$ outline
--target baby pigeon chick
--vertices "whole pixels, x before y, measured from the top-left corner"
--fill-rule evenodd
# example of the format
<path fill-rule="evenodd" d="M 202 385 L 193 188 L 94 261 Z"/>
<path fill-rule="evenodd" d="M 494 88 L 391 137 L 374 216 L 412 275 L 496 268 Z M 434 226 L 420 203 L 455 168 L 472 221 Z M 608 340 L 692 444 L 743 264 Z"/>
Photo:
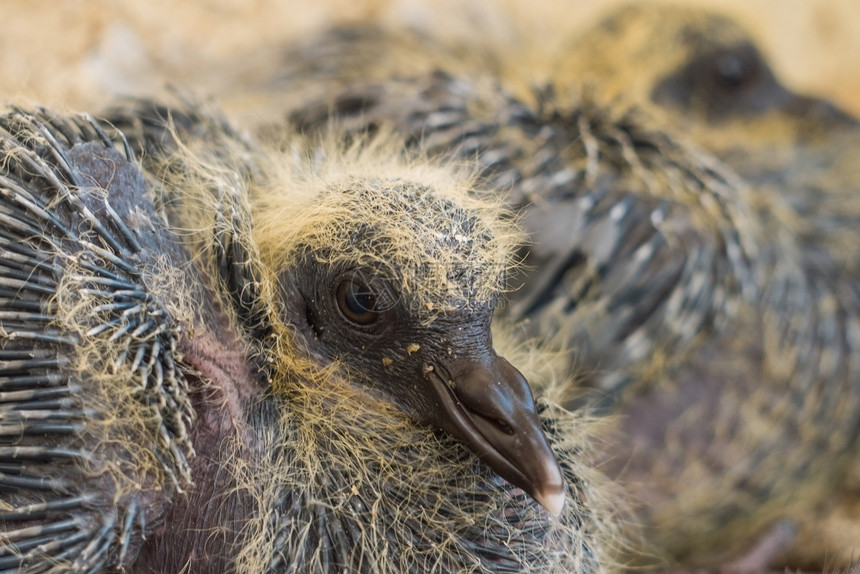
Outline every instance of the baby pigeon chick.
<path fill-rule="evenodd" d="M 860 150 L 860 122 L 829 102 L 791 92 L 782 85 L 747 32 L 730 19 L 702 9 L 655 3 L 623 6 L 587 32 L 571 41 L 558 60 L 558 82 L 593 82 L 600 90 L 653 108 L 663 122 L 685 132 L 690 138 L 711 150 L 754 186 L 784 196 L 796 229 L 806 243 L 820 245 L 839 261 L 841 267 L 856 275 L 860 261 L 855 250 L 860 241 L 856 223 L 860 208 L 858 189 L 860 171 L 854 158 Z"/>
<path fill-rule="evenodd" d="M 418 154 L 438 154 L 476 165 L 485 181 L 519 212 L 531 236 L 524 250 L 522 285 L 502 313 L 532 334 L 554 338 L 569 350 L 569 366 L 580 382 L 570 405 L 585 400 L 619 414 L 623 423 L 605 448 L 606 468 L 625 483 L 644 527 L 643 541 L 629 561 L 690 566 L 725 563 L 783 518 L 799 525 L 814 519 L 818 505 L 829 503 L 856 450 L 860 409 L 860 304 L 857 289 L 825 252 L 798 242 L 781 197 L 751 191 L 721 163 L 696 149 L 680 143 L 639 114 L 544 89 L 528 100 L 515 98 L 490 80 L 439 74 L 348 85 L 325 100 L 293 105 L 290 122 L 308 134 L 335 124 L 348 135 L 395 128 Z"/>
<path fill-rule="evenodd" d="M 701 8 L 659 3 L 641 3 L 622 6 L 586 32 L 572 39 L 559 56 L 555 80 L 592 83 L 611 97 L 623 95 L 625 99 L 636 102 L 651 102 L 667 110 L 665 120 L 680 127 L 700 127 L 701 137 L 715 137 L 721 126 L 734 133 L 737 141 L 752 145 L 759 139 L 769 142 L 827 137 L 835 130 L 847 125 L 857 126 L 857 120 L 829 102 L 791 92 L 783 86 L 747 31 L 731 19 Z"/>
<path fill-rule="evenodd" d="M 193 108 L 160 113 L 158 107 L 145 107 L 115 116 L 131 139 L 84 116 L 60 117 L 45 111 L 11 111 L 0 117 L 0 438 L 0 572 L 284 572 L 596 571 L 602 568 L 609 529 L 592 476 L 586 467 L 581 419 L 543 401 L 536 405 L 524 375 L 493 350 L 489 325 L 518 233 L 500 218 L 499 206 L 474 194 L 468 181 L 449 170 L 395 161 L 396 154 L 326 148 L 269 150 L 240 135 L 225 121 Z M 134 160 L 132 148 L 141 151 L 143 171 Z"/>

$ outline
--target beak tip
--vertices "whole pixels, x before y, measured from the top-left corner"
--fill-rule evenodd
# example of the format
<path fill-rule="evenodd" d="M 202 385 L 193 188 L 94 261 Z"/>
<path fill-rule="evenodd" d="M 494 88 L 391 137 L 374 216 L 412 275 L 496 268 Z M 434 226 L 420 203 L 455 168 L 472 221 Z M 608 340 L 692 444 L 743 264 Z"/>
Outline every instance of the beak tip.
<path fill-rule="evenodd" d="M 543 492 L 536 492 L 533 496 L 536 501 L 555 517 L 559 517 L 563 509 L 565 501 L 565 493 L 563 487 L 559 487 Z"/>

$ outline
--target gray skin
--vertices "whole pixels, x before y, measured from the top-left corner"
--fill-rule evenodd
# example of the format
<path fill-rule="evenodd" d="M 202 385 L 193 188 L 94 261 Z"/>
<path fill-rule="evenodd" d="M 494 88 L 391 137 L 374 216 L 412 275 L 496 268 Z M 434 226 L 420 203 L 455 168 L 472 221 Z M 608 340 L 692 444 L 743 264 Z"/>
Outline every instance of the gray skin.
<path fill-rule="evenodd" d="M 541 431 L 528 381 L 510 363 L 493 351 L 490 327 L 495 304 L 445 314 L 427 325 L 413 310 L 415 306 L 391 287 L 391 279 L 372 269 L 338 269 L 316 264 L 310 258 L 297 272 L 281 278 L 282 300 L 290 315 L 287 320 L 300 334 L 309 353 L 324 362 L 339 358 L 353 377 L 384 398 L 397 404 L 419 422 L 441 428 L 466 444 L 503 477 L 523 488 L 538 500 L 555 509 L 553 500 L 563 489 L 561 471 Z M 411 354 L 399 341 L 419 341 L 421 349 Z M 382 368 L 384 359 L 392 361 L 390 368 Z"/>

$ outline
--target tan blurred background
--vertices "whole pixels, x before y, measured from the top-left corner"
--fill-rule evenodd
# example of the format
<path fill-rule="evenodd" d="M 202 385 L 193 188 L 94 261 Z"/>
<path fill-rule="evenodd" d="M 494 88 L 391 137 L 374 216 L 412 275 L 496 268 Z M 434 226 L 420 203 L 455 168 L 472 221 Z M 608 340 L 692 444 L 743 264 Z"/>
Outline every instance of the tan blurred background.
<path fill-rule="evenodd" d="M 73 108 L 95 109 L 117 95 L 157 93 L 167 82 L 205 92 L 218 72 L 219 64 L 246 53 L 253 59 L 253 49 L 274 47 L 333 20 L 381 18 L 391 22 L 412 22 L 427 26 L 470 30 L 475 21 L 502 29 L 514 22 L 530 36 L 549 43 L 593 24 L 601 14 L 625 0 L 502 0 L 465 5 L 457 0 L 434 0 L 373 1 L 327 0 L 315 3 L 287 0 L 55 0 L 0 0 L 0 13 L 5 29 L 0 38 L 0 91 L 4 100 Z M 736 18 L 753 33 L 785 83 L 796 90 L 827 97 L 860 115 L 860 0 L 689 0 L 685 3 L 715 8 Z M 462 17 L 462 12 L 473 15 L 472 20 Z"/>

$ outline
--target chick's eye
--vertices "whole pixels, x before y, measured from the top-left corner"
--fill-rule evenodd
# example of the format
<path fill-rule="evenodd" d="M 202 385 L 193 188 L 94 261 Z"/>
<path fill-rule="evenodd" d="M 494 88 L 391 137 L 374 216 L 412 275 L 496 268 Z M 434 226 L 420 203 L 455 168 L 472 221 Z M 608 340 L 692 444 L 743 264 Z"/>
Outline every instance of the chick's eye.
<path fill-rule="evenodd" d="M 746 85 L 751 83 L 756 73 L 756 64 L 755 59 L 745 52 L 728 52 L 717 57 L 714 63 L 714 70 L 718 85 L 724 89 L 730 90 L 743 88 Z"/>
<path fill-rule="evenodd" d="M 371 289 L 362 283 L 347 279 L 338 286 L 336 296 L 338 307 L 345 318 L 358 325 L 369 325 L 374 323 L 380 318 L 377 309 L 377 296 Z"/>

